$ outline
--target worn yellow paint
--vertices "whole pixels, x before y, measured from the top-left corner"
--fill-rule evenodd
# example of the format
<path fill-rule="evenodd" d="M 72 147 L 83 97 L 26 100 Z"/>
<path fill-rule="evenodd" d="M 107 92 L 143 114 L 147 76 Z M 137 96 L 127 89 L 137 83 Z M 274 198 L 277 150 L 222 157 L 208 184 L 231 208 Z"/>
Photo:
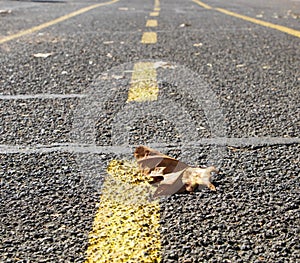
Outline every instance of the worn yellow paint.
<path fill-rule="evenodd" d="M 157 20 L 147 20 L 146 25 L 146 27 L 157 27 L 158 23 Z"/>
<path fill-rule="evenodd" d="M 221 8 L 213 8 L 210 6 L 198 0 L 191 0 L 194 2 L 204 8 L 208 9 L 212 9 L 230 16 L 234 17 L 247 21 L 263 26 L 270 28 L 289 34 L 300 38 L 300 31 L 287 27 L 275 24 L 261 20 L 246 16 L 240 14 Z"/>
<path fill-rule="evenodd" d="M 154 10 L 155 11 L 159 11 L 162 10 L 158 7 L 155 7 Z"/>
<path fill-rule="evenodd" d="M 212 7 L 198 0 L 191 0 L 202 7 L 207 9 L 211 9 Z"/>
<path fill-rule="evenodd" d="M 149 201 L 148 196 L 152 188 L 148 182 L 137 180 L 138 179 L 144 178 L 139 171 L 135 162 L 119 161 L 114 160 L 109 165 L 107 170 L 109 175 L 106 179 L 102 190 L 101 199 L 98 210 L 94 220 L 93 228 L 89 235 L 89 244 L 86 257 L 86 263 L 103 263 L 142 262 L 149 263 L 162 261 L 160 253 L 161 249 L 159 227 L 160 214 L 159 213 L 159 203 L 156 201 Z"/>
<path fill-rule="evenodd" d="M 18 32 L 18 33 L 7 36 L 0 39 L 0 44 L 7 42 L 26 35 L 39 31 L 46 28 L 64 21 L 71 18 L 89 11 L 98 7 L 99 7 L 115 3 L 121 0 L 112 0 L 112 1 L 96 4 L 82 8 L 78 10 L 50 21 L 37 26 L 35 26 L 29 29 Z"/>
<path fill-rule="evenodd" d="M 159 12 L 150 12 L 150 16 L 152 17 L 156 17 L 159 16 Z"/>
<path fill-rule="evenodd" d="M 114 160 L 109 165 L 107 171 L 109 175 L 106 179 L 103 187 L 101 191 L 101 200 L 94 221 L 93 228 L 89 235 L 89 245 L 86 254 L 86 263 L 102 263 L 113 262 L 111 263 L 133 262 L 156 263 L 161 262 L 161 248 L 159 227 L 160 217 L 159 210 L 160 212 L 159 201 L 149 201 L 149 194 L 152 195 L 154 190 L 149 183 L 150 179 L 141 174 L 135 162 L 121 161 Z M 139 62 L 134 65 L 133 72 L 131 78 L 131 85 L 129 89 L 127 102 L 136 101 L 140 102 L 157 100 L 158 96 L 157 74 L 153 62 Z M 152 32 L 145 32 L 142 39 L 142 43 L 156 43 L 157 39 L 156 33 Z M 146 26 L 157 26 L 157 20 L 148 20 Z"/>
<path fill-rule="evenodd" d="M 134 101 L 140 101 L 138 102 L 147 101 L 152 101 L 157 100 L 159 91 L 157 80 L 157 75 L 156 70 L 154 67 L 154 63 L 148 62 L 139 62 L 134 65 L 134 69 L 132 75 L 131 81 L 131 85 L 129 89 L 127 102 Z"/>
<path fill-rule="evenodd" d="M 157 41 L 157 33 L 155 32 L 144 32 L 142 36 L 142 38 L 141 43 L 146 44 L 155 44 Z"/>
<path fill-rule="evenodd" d="M 300 31 L 296 30 L 283 26 L 260 20 L 246 16 L 236 13 L 220 8 L 216 8 L 216 10 L 225 14 L 238 18 L 254 23 L 259 25 L 274 29 L 300 38 Z"/>

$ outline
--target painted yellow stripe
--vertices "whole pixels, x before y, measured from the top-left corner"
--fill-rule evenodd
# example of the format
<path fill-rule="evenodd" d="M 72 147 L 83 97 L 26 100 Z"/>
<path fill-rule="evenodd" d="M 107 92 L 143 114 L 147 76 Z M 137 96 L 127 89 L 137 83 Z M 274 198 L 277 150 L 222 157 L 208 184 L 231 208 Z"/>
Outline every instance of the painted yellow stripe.
<path fill-rule="evenodd" d="M 198 0 L 191 0 L 194 2 L 202 7 L 203 7 L 207 9 L 213 9 L 217 11 L 225 14 L 231 16 L 247 21 L 263 26 L 274 29 L 300 38 L 300 31 L 283 26 L 275 24 L 257 19 L 246 16 L 220 8 L 213 8 L 210 6 Z"/>
<path fill-rule="evenodd" d="M 159 11 L 162 10 L 158 7 L 155 7 L 154 10 L 155 11 Z"/>
<path fill-rule="evenodd" d="M 142 36 L 142 38 L 141 43 L 146 44 L 155 44 L 157 41 L 157 33 L 155 32 L 144 32 Z"/>
<path fill-rule="evenodd" d="M 48 22 L 42 24 L 31 28 L 26 30 L 21 31 L 15 34 L 4 37 L 0 39 L 0 44 L 1 44 L 23 36 L 26 35 L 36 32 L 56 24 L 64 21 L 71 18 L 89 11 L 98 7 L 99 7 L 115 3 L 121 0 L 112 0 L 112 1 L 96 4 L 83 8 L 63 16 Z"/>
<path fill-rule="evenodd" d="M 157 27 L 158 23 L 157 20 L 147 20 L 146 25 L 146 27 Z"/>
<path fill-rule="evenodd" d="M 216 8 L 216 10 L 225 14 L 242 19 L 253 23 L 277 30 L 283 32 L 300 38 L 300 31 L 295 30 L 284 26 L 274 24 L 260 20 L 256 19 L 246 16 L 235 13 L 221 8 Z"/>
<path fill-rule="evenodd" d="M 204 8 L 208 9 L 212 9 L 212 7 L 198 0 L 191 0 L 194 2 Z"/>
<path fill-rule="evenodd" d="M 159 16 L 159 12 L 152 12 L 151 11 L 150 16 L 155 17 Z"/>
<path fill-rule="evenodd" d="M 160 1 L 159 0 L 155 0 L 154 5 L 155 7 L 159 7 L 160 5 Z"/>
<path fill-rule="evenodd" d="M 148 62 L 141 62 L 135 64 L 131 80 L 131 85 L 128 93 L 128 97 L 127 102 L 134 101 L 140 101 L 138 102 L 147 101 L 152 101 L 157 100 L 158 96 L 159 90 L 157 82 L 157 75 L 156 70 L 154 67 L 154 63 Z"/>
<path fill-rule="evenodd" d="M 159 227 L 160 216 L 159 211 L 159 204 L 157 201 L 149 202 L 147 199 L 150 185 L 146 182 L 137 182 L 136 178 L 142 178 L 141 173 L 138 171 L 136 163 L 124 161 L 113 161 L 109 164 L 108 171 L 109 175 L 106 179 L 102 191 L 100 204 L 94 222 L 93 228 L 89 235 L 89 245 L 87 251 L 86 263 L 108 263 L 139 262 L 152 263 L 161 261 L 161 257 L 160 253 L 161 249 Z"/>

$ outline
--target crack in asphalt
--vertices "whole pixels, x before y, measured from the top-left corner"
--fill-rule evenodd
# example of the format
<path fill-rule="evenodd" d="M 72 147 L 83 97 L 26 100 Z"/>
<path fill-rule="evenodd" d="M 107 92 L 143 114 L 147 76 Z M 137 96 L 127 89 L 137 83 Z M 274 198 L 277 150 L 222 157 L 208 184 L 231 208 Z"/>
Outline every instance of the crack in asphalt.
<path fill-rule="evenodd" d="M 9 95 L 0 95 L 0 100 L 17 100 L 34 99 L 57 99 L 76 98 L 84 98 L 88 96 L 87 94 L 51 94 L 43 93 L 41 94 L 27 94 Z"/>
<path fill-rule="evenodd" d="M 23 153 L 29 154 L 34 153 L 46 153 L 59 151 L 60 152 L 89 153 L 106 153 L 127 154 L 131 153 L 133 148 L 138 145 L 131 145 L 101 146 L 90 144 L 64 143 L 57 143 L 53 144 L 45 145 L 40 144 L 34 145 L 6 145 L 4 144 L 0 145 L 0 154 Z M 221 137 L 217 138 L 204 138 L 197 141 L 192 141 L 188 143 L 179 144 L 157 143 L 150 143 L 149 146 L 153 148 L 162 149 L 166 148 L 187 147 L 192 147 L 196 148 L 205 145 L 225 146 L 229 147 L 244 148 L 250 147 L 251 148 L 264 147 L 278 145 L 287 145 L 300 144 L 300 138 L 296 137 L 292 138 L 278 137 L 260 137 L 238 138 L 224 138 Z"/>

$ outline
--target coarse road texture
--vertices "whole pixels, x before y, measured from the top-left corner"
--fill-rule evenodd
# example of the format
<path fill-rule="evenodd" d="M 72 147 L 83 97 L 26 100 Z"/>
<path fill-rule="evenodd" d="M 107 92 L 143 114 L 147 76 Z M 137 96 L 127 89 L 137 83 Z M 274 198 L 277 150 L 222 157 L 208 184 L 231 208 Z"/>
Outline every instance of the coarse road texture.
<path fill-rule="evenodd" d="M 58 0 L 16 1 L 0 0 L 0 262 L 234 262 L 300 262 L 300 187 L 299 183 L 300 159 L 300 62 L 300 2 L 296 0 L 204 0 L 114 0 Z M 132 160 L 133 147 L 140 144 L 150 145 L 191 165 L 216 165 L 221 172 L 212 178 L 217 192 L 202 188 L 191 194 L 178 194 L 151 201 L 140 191 L 127 196 L 126 183 L 116 180 L 114 187 L 106 170 L 112 160 Z M 124 203 L 109 207 L 106 203 L 114 203 L 122 196 Z M 116 194 L 110 192 L 110 196 L 102 196 L 115 187 Z"/>

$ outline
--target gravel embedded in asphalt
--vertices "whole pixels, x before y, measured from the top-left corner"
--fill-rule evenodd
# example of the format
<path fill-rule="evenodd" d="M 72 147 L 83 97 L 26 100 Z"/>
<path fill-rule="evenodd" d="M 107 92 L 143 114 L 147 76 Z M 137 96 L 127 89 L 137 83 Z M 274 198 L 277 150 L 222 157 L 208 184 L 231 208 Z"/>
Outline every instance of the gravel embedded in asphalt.
<path fill-rule="evenodd" d="M 0 102 L 1 107 L 0 112 L 1 123 L 0 136 L 1 134 L 0 144 L 20 145 L 25 144 L 29 145 L 40 144 L 45 144 L 70 142 L 70 136 L 69 134 L 72 128 L 72 113 L 77 104 L 77 99 L 32 99 L 30 100 L 12 100 Z"/>
<path fill-rule="evenodd" d="M 300 260 L 299 242 L 298 241 L 300 220 L 299 207 L 300 203 L 299 192 L 300 181 L 299 176 L 300 148 L 298 144 L 291 146 L 265 147 L 256 150 L 246 149 L 228 150 L 228 155 L 224 158 L 220 174 L 216 176 L 213 181 L 217 188 L 217 192 L 212 192 L 207 189 L 202 189 L 190 195 L 175 195 L 161 200 L 161 225 L 162 245 L 164 249 L 163 262 L 296 262 Z"/>
<path fill-rule="evenodd" d="M 1 155 L 1 208 L 0 213 L 1 231 L 0 262 L 82 262 L 85 257 L 85 253 L 88 243 L 88 234 L 91 228 L 99 199 L 100 193 L 100 188 L 96 189 L 96 184 L 90 183 L 92 179 L 100 184 L 104 180 L 106 166 L 112 155 L 102 158 L 103 167 L 95 178 L 88 178 L 85 173 L 80 173 L 80 160 L 85 160 L 73 154 L 56 152 L 49 154 L 15 154 Z"/>
<path fill-rule="evenodd" d="M 147 2 L 133 0 L 119 2 L 109 6 L 102 7 L 42 30 L 0 45 L 0 115 L 0 145 L 28 145 L 62 143 L 85 143 L 76 136 L 76 124 L 80 124 L 78 113 L 89 109 L 89 99 L 31 99 L 5 100 L 1 95 L 44 94 L 93 94 L 93 88 L 99 100 L 106 100 L 99 111 L 93 127 L 95 131 L 94 143 L 98 146 L 112 146 L 116 143 L 127 143 L 131 145 L 154 143 L 164 143 L 171 145 L 159 150 L 192 165 L 217 165 L 221 172 L 212 179 L 217 188 L 216 194 L 204 188 L 190 195 L 176 195 L 161 199 L 161 228 L 162 262 L 300 262 L 299 241 L 299 144 L 285 145 L 262 145 L 258 147 L 221 147 L 214 153 L 215 146 L 182 146 L 185 137 L 196 141 L 202 138 L 213 138 L 219 132 L 211 124 L 210 116 L 205 116 L 206 104 L 195 95 L 194 91 L 207 92 L 196 80 L 207 86 L 217 103 L 216 109 L 221 111 L 225 127 L 220 133 L 230 137 L 244 138 L 251 137 L 300 137 L 299 89 L 299 38 L 210 10 L 203 9 L 191 1 L 162 0 L 157 29 L 144 28 L 153 7 L 153 1 Z M 88 244 L 88 234 L 91 229 L 108 163 L 113 159 L 132 159 L 131 154 L 83 154 L 55 152 L 28 154 L 0 154 L 0 262 L 83 262 Z M 127 94 L 130 84 L 130 76 L 134 63 L 143 61 L 164 61 L 177 66 L 177 69 L 157 67 L 157 80 L 159 87 L 159 99 L 155 107 L 142 111 L 138 103 L 136 108 L 141 114 L 153 110 L 154 117 L 150 114 L 132 120 L 129 126 L 116 124 L 115 117 L 127 114 Z M 15 33 L 22 29 L 45 22 L 98 1 L 51 1 L 47 3 L 24 1 L 2 1 L 12 12 L 2 17 L 1 36 Z M 295 2 L 283 4 L 275 0 L 270 7 L 260 1 L 235 0 L 230 2 L 207 0 L 207 4 L 299 30 L 297 14 L 300 6 Z M 152 46 L 140 44 L 142 32 L 157 31 L 158 43 Z M 124 129 L 124 137 L 118 137 L 111 125 Z M 192 79 L 181 73 L 180 66 L 198 78 Z M 169 101 L 176 102 L 182 111 L 176 114 Z M 162 105 L 171 118 L 159 113 L 157 105 Z M 47 58 L 35 58 L 36 53 L 51 53 Z M 189 130 L 182 135 L 178 122 Z M 191 121 L 184 122 L 183 113 L 187 114 Z M 127 119 L 137 115 L 129 113 Z"/>
<path fill-rule="evenodd" d="M 210 262 L 232 260 L 236 262 L 250 261 L 281 262 L 297 262 L 299 258 L 299 246 L 297 240 L 299 229 L 299 185 L 298 170 L 300 159 L 298 145 L 287 146 L 265 147 L 256 149 L 238 148 L 233 150 L 229 148 L 220 168 L 221 173 L 214 176 L 213 181 L 217 188 L 217 193 L 205 188 L 188 195 L 180 194 L 161 199 L 161 237 L 163 249 L 163 262 L 199 262 L 200 257 Z M 83 156 L 77 156 L 65 153 L 23 155 L 15 154 L 1 156 L 1 166 L 5 168 L 1 175 L 1 224 L 6 227 L 1 230 L 1 253 L 3 262 L 12 262 L 12 258 L 19 258 L 25 262 L 27 257 L 34 261 L 82 262 L 87 244 L 87 235 L 91 228 L 96 208 L 95 204 L 99 201 L 99 189 L 89 182 L 90 178 L 79 172 L 80 162 L 84 160 Z M 123 159 L 133 157 L 106 155 L 102 154 L 99 160 L 103 167 L 95 168 L 101 171 L 93 180 L 103 181 L 107 163 L 114 158 Z M 179 148 L 164 152 L 172 156 L 180 158 Z M 209 161 L 201 156 L 201 150 L 198 155 L 198 163 L 204 165 Z M 282 152 L 288 152 L 283 156 Z M 184 160 L 190 164 L 190 160 Z"/>

